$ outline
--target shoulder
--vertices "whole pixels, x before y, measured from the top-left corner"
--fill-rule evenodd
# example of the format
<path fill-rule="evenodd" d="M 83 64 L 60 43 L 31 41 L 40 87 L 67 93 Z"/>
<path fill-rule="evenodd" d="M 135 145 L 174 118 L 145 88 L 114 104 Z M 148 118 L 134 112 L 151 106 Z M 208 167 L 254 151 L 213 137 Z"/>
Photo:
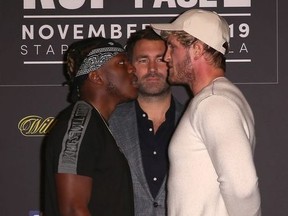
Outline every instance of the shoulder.
<path fill-rule="evenodd" d="M 80 122 L 82 122 L 82 124 L 87 124 L 82 126 L 87 126 L 88 122 L 90 122 L 91 120 L 92 123 L 96 121 L 101 121 L 102 123 L 102 118 L 99 112 L 90 104 L 84 101 L 79 101 L 77 102 L 76 102 L 73 108 L 73 110 L 70 117 L 70 122 L 73 121 L 71 122 L 75 121 L 75 123 Z"/>
<path fill-rule="evenodd" d="M 224 77 L 219 77 L 212 82 L 207 86 L 198 94 L 193 98 L 192 103 L 194 108 L 197 108 L 199 104 L 207 103 L 213 103 L 211 104 L 212 106 L 215 102 L 220 106 L 221 106 L 220 102 L 219 105 L 218 102 L 224 101 L 231 104 L 232 103 L 237 103 L 237 101 L 244 99 L 244 97 L 239 89 L 231 82 L 226 78 Z"/>
<path fill-rule="evenodd" d="M 135 103 L 134 101 L 130 101 L 130 102 L 123 103 L 116 106 L 116 108 L 112 113 L 110 117 L 109 122 L 116 118 L 122 117 L 128 115 L 134 110 L 135 110 Z"/>
<path fill-rule="evenodd" d="M 73 110 L 73 114 L 77 116 L 79 115 L 81 116 L 85 116 L 89 114 L 93 110 L 94 110 L 93 106 L 88 103 L 84 101 L 79 101 L 75 103 L 74 106 Z"/>
<path fill-rule="evenodd" d="M 217 121 L 220 121 L 226 117 L 233 118 L 231 117 L 239 114 L 244 100 L 245 100 L 242 94 L 238 88 L 232 83 L 228 79 L 221 77 L 214 80 L 211 84 L 206 87 L 198 94 L 193 98 L 187 109 L 188 109 L 190 113 L 193 113 L 192 118 L 200 117 L 206 120 L 211 117 L 212 119 L 216 120 L 215 118 L 220 119 Z"/>
<path fill-rule="evenodd" d="M 179 121 L 179 120 L 184 112 L 185 108 L 185 106 L 181 103 L 173 96 L 172 97 L 173 102 L 174 100 L 175 108 L 175 116 L 177 121 Z"/>
<path fill-rule="evenodd" d="M 78 101 L 77 103 L 71 104 L 60 112 L 58 114 L 55 118 L 55 123 L 53 124 L 52 131 L 55 131 L 54 127 L 55 129 L 56 127 L 58 131 L 59 129 L 60 128 L 67 127 L 68 124 L 76 118 L 85 118 L 90 116 L 93 109 L 93 107 L 89 104 L 83 101 Z"/>
<path fill-rule="evenodd" d="M 176 111 L 178 111 L 182 112 L 184 109 L 184 105 L 178 101 L 176 97 L 172 96 L 172 100 L 174 101 Z"/>

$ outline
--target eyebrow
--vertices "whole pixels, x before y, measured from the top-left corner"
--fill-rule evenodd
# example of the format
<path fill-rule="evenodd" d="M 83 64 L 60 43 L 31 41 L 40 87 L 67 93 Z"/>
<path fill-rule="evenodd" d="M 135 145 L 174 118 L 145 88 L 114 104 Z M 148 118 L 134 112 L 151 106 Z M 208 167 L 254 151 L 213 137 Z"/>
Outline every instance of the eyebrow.
<path fill-rule="evenodd" d="M 136 59 L 143 58 L 147 58 L 150 56 L 146 54 L 141 54 L 143 55 L 136 56 Z M 165 53 L 165 51 L 161 54 L 157 54 L 156 57 L 163 57 Z"/>

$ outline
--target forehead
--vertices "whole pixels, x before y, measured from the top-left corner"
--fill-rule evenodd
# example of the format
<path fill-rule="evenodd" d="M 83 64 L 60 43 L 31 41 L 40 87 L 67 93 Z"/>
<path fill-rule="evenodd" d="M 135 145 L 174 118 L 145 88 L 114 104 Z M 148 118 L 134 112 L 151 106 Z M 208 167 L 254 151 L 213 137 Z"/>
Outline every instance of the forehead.
<path fill-rule="evenodd" d="M 161 40 L 154 40 L 142 39 L 138 41 L 137 42 L 134 48 L 134 54 L 139 54 L 144 53 L 151 54 L 152 50 L 154 52 L 164 52 L 166 48 L 166 44 L 165 41 Z"/>
<path fill-rule="evenodd" d="M 170 44 L 172 44 L 172 45 L 180 43 L 178 39 L 178 37 L 173 34 L 170 34 L 167 38 L 167 42 L 168 46 Z"/>
<path fill-rule="evenodd" d="M 107 63 L 107 64 L 112 63 L 114 63 L 120 60 L 126 60 L 127 58 L 127 54 L 124 52 L 120 53 L 119 53 L 110 59 Z"/>
<path fill-rule="evenodd" d="M 128 61 L 128 59 L 126 53 L 122 52 L 124 53 L 118 53 L 118 54 L 114 56 L 108 61 L 103 65 L 102 66 L 100 69 L 105 70 L 109 70 L 113 68 L 118 67 L 120 61 L 121 62 Z"/>
<path fill-rule="evenodd" d="M 165 45 L 165 41 L 161 40 L 157 40 L 147 39 L 143 38 L 145 39 L 141 39 L 136 42 L 136 44 L 135 48 L 140 47 L 138 46 L 143 46 L 151 44 L 160 44 Z"/>

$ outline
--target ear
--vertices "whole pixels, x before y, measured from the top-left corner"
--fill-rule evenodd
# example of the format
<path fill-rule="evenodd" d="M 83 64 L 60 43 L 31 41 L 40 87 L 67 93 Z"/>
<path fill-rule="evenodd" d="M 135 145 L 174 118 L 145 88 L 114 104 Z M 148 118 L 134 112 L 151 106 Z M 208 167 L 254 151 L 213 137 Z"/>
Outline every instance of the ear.
<path fill-rule="evenodd" d="M 195 42 L 192 46 L 193 46 L 192 50 L 194 58 L 194 59 L 198 59 L 202 56 L 204 52 L 204 48 L 202 43 L 199 41 Z"/>
<path fill-rule="evenodd" d="M 93 71 L 88 74 L 88 78 L 91 82 L 99 84 L 102 84 L 103 82 L 103 80 L 101 76 L 101 73 L 98 73 L 98 71 Z"/>

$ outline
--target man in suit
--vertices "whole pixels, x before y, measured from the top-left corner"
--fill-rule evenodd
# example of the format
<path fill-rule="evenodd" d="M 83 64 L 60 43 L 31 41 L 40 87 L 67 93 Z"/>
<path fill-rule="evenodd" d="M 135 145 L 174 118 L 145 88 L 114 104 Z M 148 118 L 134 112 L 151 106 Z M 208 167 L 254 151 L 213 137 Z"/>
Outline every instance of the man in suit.
<path fill-rule="evenodd" d="M 167 81 L 167 66 L 163 59 L 166 48 L 165 42 L 150 28 L 146 28 L 131 35 L 127 42 L 126 48 L 129 59 L 136 70 L 136 75 L 138 78 L 138 84 L 139 90 L 137 100 L 118 106 L 110 118 L 109 123 L 112 132 L 120 148 L 128 160 L 130 167 L 132 177 L 134 193 L 135 216 L 162 216 L 166 215 L 166 182 L 168 167 L 169 166 L 167 152 L 169 142 L 176 125 L 184 107 L 172 96 L 170 87 Z"/>

